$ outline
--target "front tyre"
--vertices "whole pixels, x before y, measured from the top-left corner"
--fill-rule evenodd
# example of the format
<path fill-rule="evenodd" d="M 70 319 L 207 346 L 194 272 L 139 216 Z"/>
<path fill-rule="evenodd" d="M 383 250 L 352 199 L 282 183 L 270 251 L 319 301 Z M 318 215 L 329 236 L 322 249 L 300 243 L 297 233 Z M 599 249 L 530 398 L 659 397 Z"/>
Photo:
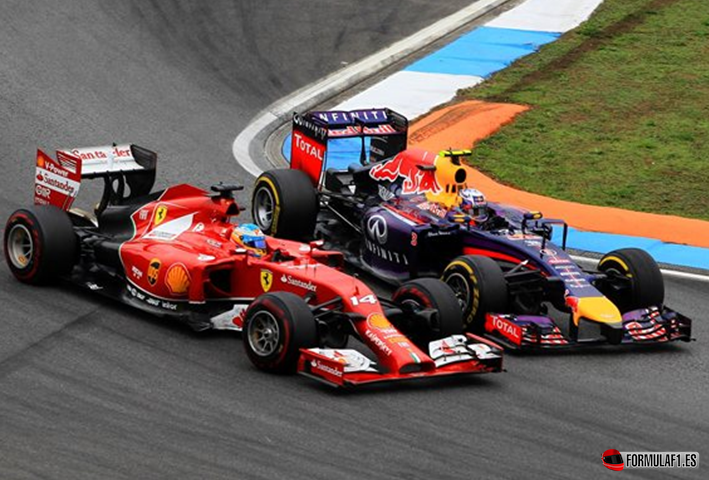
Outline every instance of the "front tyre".
<path fill-rule="evenodd" d="M 428 345 L 431 341 L 463 333 L 463 322 L 462 313 L 455 295 L 451 289 L 443 282 L 434 278 L 420 278 L 407 282 L 397 289 L 392 298 L 394 302 L 400 305 L 409 318 L 400 324 L 396 326 L 420 348 L 428 352 Z M 424 318 L 416 313 L 424 309 L 430 309 L 435 311 L 430 317 Z"/>
<path fill-rule="evenodd" d="M 475 255 L 464 255 L 453 260 L 445 269 L 441 278 L 454 291 L 459 303 L 459 307 L 462 311 L 464 324 L 466 329 L 475 332 L 483 332 L 484 328 L 485 316 L 488 312 L 505 313 L 508 309 L 508 293 L 507 284 L 500 266 L 491 258 Z"/>
<path fill-rule="evenodd" d="M 255 222 L 264 233 L 291 240 L 306 241 L 312 237 L 315 227 L 318 209 L 318 202 L 316 192 L 310 179 L 303 171 L 291 169 L 277 169 L 263 173 L 256 181 L 252 198 L 252 216 Z"/>
<path fill-rule="evenodd" d="M 664 302 L 664 281 L 659 267 L 653 258 L 643 250 L 635 248 L 626 248 L 612 251 L 604 256 L 598 263 L 598 271 L 609 275 L 610 283 L 608 288 L 603 288 L 602 292 L 623 312 L 654 306 L 661 307 Z M 622 277 L 624 285 L 619 283 L 614 289 L 613 282 L 613 277 Z"/>
<path fill-rule="evenodd" d="M 261 295 L 251 305 L 247 311 L 242 333 L 243 337 L 243 344 L 250 361 L 258 368 L 267 372 L 280 373 L 292 373 L 296 371 L 301 348 L 312 348 L 318 346 L 318 340 L 316 324 L 313 314 L 303 299 L 294 294 L 287 292 L 276 292 Z"/>
<path fill-rule="evenodd" d="M 28 208 L 16 210 L 7 221 L 4 233 L 4 248 L 6 261 L 12 273 L 19 281 L 35 285 L 47 283 L 63 275 L 70 273 L 76 262 L 79 250 L 78 241 L 68 214 L 55 206 L 33 206 Z"/>

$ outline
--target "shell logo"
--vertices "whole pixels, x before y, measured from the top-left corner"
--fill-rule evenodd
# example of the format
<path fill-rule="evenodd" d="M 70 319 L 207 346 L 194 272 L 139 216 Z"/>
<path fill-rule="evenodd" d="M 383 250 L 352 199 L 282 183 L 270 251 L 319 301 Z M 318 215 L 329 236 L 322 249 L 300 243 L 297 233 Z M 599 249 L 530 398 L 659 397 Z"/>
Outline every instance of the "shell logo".
<path fill-rule="evenodd" d="M 168 270 L 165 276 L 165 282 L 171 294 L 175 296 L 183 296 L 187 294 L 191 283 L 191 279 L 189 273 L 184 265 L 180 263 L 172 265 Z"/>
<path fill-rule="evenodd" d="M 45 161 L 43 157 L 42 156 L 38 156 L 37 161 L 37 166 L 40 168 L 44 168 L 45 166 Z"/>
<path fill-rule="evenodd" d="M 375 314 L 370 314 L 367 318 L 367 323 L 371 328 L 384 329 L 391 328 L 392 326 L 391 324 L 383 315 L 378 313 L 373 313 Z"/>

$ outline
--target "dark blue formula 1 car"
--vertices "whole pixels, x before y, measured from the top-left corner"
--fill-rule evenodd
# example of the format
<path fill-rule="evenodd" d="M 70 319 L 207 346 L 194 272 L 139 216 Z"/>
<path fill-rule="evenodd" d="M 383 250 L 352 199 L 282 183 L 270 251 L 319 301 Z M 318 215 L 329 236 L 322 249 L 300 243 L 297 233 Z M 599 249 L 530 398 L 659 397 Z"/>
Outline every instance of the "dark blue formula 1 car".
<path fill-rule="evenodd" d="M 290 168 L 267 171 L 256 180 L 251 211 L 255 221 L 268 234 L 301 241 L 314 235 L 325 240 L 328 248 L 341 250 L 349 263 L 395 285 L 415 277 L 439 276 L 456 291 L 469 330 L 483 334 L 510 348 L 525 350 L 552 349 L 601 344 L 654 344 L 678 340 L 691 341 L 691 320 L 665 306 L 663 277 L 652 257 L 640 249 L 620 249 L 606 254 L 592 271 L 582 269 L 566 251 L 567 225 L 562 221 L 543 218 L 541 214 L 486 201 L 484 195 L 468 183 L 473 168 L 462 161 L 471 151 L 447 151 L 437 154 L 415 149 L 406 149 L 408 125 L 406 118 L 385 108 L 347 112 L 313 112 L 293 117 Z M 551 241 L 554 226 L 563 234 L 560 246 Z"/>

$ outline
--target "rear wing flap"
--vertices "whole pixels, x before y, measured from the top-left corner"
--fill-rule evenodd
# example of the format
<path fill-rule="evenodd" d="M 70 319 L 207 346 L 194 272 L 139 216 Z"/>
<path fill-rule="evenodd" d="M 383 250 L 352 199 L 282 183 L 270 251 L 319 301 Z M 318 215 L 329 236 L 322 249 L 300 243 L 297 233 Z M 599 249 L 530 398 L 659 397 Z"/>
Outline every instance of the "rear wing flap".
<path fill-rule="evenodd" d="M 78 148 L 57 151 L 57 155 L 61 154 L 68 155 L 80 159 L 82 166 L 82 178 L 92 179 L 117 173 L 156 171 L 157 154 L 145 148 L 130 144 Z"/>

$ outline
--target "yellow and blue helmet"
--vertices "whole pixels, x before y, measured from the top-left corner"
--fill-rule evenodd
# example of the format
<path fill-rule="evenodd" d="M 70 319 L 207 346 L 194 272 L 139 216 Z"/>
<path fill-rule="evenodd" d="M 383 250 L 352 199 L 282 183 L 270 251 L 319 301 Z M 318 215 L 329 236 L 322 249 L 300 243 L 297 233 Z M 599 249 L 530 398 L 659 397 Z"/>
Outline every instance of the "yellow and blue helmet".
<path fill-rule="evenodd" d="M 256 224 L 249 223 L 237 225 L 233 231 L 231 237 L 232 241 L 239 247 L 243 248 L 259 257 L 266 254 L 266 237 Z"/>

